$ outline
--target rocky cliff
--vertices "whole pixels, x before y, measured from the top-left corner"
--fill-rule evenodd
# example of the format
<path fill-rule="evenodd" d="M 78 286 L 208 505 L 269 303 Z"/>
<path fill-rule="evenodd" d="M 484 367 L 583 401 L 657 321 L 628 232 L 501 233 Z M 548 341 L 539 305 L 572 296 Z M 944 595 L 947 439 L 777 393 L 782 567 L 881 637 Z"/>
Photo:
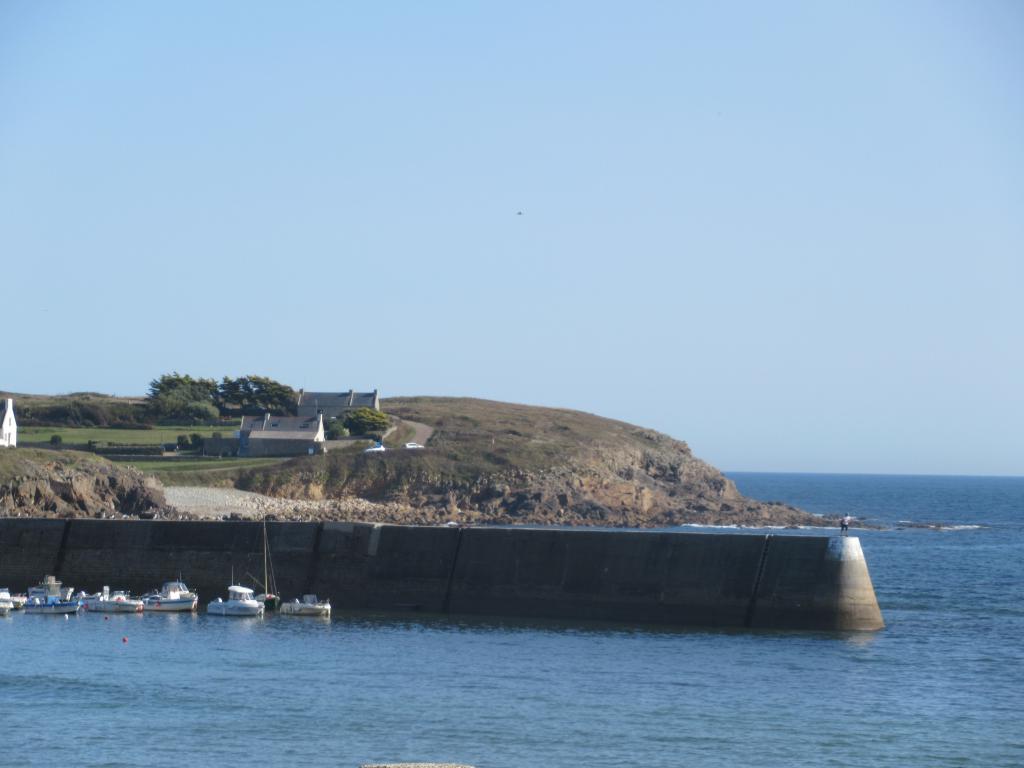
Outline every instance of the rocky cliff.
<path fill-rule="evenodd" d="M 133 469 L 119 466 L 93 455 L 69 451 L 49 451 L 18 448 L 0 450 L 0 516 L 65 517 L 87 517 L 155 516 L 167 510 L 162 490 L 158 482 Z"/>
<path fill-rule="evenodd" d="M 285 498 L 325 499 L 355 496 L 407 508 L 395 522 L 437 523 L 452 519 L 462 522 L 656 527 L 686 524 L 737 525 L 826 525 L 835 523 L 786 505 L 746 499 L 720 471 L 694 456 L 685 443 L 651 430 L 579 412 L 458 398 L 397 398 L 384 401 L 383 410 L 401 419 L 426 424 L 434 430 L 426 450 L 391 450 L 381 454 L 364 454 L 358 449 L 302 458 L 244 474 L 238 487 Z"/>

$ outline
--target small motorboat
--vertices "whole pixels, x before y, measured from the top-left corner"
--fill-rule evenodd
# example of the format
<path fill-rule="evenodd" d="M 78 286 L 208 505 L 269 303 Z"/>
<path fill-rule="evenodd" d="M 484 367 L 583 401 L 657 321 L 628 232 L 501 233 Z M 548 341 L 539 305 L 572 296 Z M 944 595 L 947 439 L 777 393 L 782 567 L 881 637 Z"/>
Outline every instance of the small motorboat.
<path fill-rule="evenodd" d="M 39 585 L 29 588 L 29 598 L 25 604 L 25 612 L 55 615 L 67 615 L 71 613 L 78 613 L 82 608 L 82 601 L 74 599 L 71 595 L 74 590 L 70 587 L 65 587 L 51 575 L 47 575 Z"/>
<path fill-rule="evenodd" d="M 169 612 L 190 612 L 196 610 L 198 603 L 198 595 L 190 590 L 181 580 L 165 582 L 160 591 L 147 594 L 143 597 L 144 609 L 148 611 Z"/>
<path fill-rule="evenodd" d="M 79 600 L 71 600 L 63 601 L 52 597 L 47 599 L 39 598 L 29 598 L 25 605 L 24 609 L 26 614 L 55 615 L 63 615 L 76 614 L 83 608 Z"/>
<path fill-rule="evenodd" d="M 81 601 L 71 597 L 73 589 L 69 587 L 63 587 L 62 582 L 51 575 L 47 575 L 41 584 L 30 588 L 24 608 L 27 614 L 56 615 L 76 614 L 82 607 Z"/>
<path fill-rule="evenodd" d="M 104 586 L 102 592 L 80 597 L 85 610 L 90 611 L 108 613 L 138 613 L 143 611 L 144 605 L 142 599 L 133 599 L 124 591 L 117 591 L 111 592 L 108 586 Z"/>
<path fill-rule="evenodd" d="M 331 617 L 331 608 L 329 600 L 319 601 L 316 594 L 304 594 L 301 601 L 297 599 L 289 603 L 283 603 L 280 607 L 279 612 L 283 615 L 306 616 Z"/>
<path fill-rule="evenodd" d="M 54 575 L 46 575 L 40 584 L 29 588 L 27 596 L 29 602 L 33 599 L 38 599 L 55 597 L 63 601 L 70 601 L 73 590 L 71 587 L 64 587 L 61 581 L 56 579 Z"/>
<path fill-rule="evenodd" d="M 14 608 L 14 602 L 11 597 L 9 590 L 5 587 L 0 587 L 0 616 L 7 616 Z"/>
<path fill-rule="evenodd" d="M 242 586 L 233 585 L 228 587 L 228 600 L 217 598 L 208 604 L 207 613 L 212 615 L 250 617 L 255 616 L 262 617 L 265 610 L 265 604 L 255 599 L 253 590 Z"/>

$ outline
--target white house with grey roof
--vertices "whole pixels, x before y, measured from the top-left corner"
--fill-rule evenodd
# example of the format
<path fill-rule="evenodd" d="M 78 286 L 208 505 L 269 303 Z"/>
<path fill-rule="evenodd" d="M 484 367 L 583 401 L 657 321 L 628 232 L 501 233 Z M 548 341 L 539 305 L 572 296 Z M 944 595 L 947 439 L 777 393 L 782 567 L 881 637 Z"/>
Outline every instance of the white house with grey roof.
<path fill-rule="evenodd" d="M 17 424 L 15 419 L 14 410 L 13 399 L 7 397 L 5 410 L 0 431 L 0 447 L 16 447 L 17 443 Z"/>
<path fill-rule="evenodd" d="M 297 399 L 297 414 L 301 417 L 309 417 L 321 414 L 327 419 L 342 417 L 345 413 L 361 408 L 369 408 L 380 411 L 380 400 L 378 390 L 370 392 L 356 392 L 352 390 L 343 393 L 311 392 L 299 391 Z"/>
<path fill-rule="evenodd" d="M 239 444 L 238 455 L 243 456 L 278 456 L 312 454 L 324 452 L 325 434 L 322 414 L 310 416 L 277 416 L 266 414 L 262 416 L 243 416 L 238 434 Z"/>

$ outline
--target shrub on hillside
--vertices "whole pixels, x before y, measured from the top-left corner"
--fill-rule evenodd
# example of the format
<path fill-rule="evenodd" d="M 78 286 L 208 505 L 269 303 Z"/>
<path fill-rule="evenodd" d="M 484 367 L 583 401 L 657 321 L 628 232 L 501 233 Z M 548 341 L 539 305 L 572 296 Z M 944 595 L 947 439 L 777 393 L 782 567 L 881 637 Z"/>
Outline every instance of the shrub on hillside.
<path fill-rule="evenodd" d="M 349 430 L 344 425 L 343 421 L 335 419 L 328 423 L 326 429 L 326 437 L 330 440 L 336 440 L 349 436 Z"/>
<path fill-rule="evenodd" d="M 379 411 L 369 408 L 359 408 L 347 415 L 343 423 L 352 435 L 382 434 L 387 429 L 389 422 L 387 415 Z"/>
<path fill-rule="evenodd" d="M 135 428 L 148 417 L 146 409 L 140 406 L 122 402 L 98 402 L 61 398 L 51 402 L 26 404 L 20 407 L 17 418 L 21 426 L 119 427 Z"/>

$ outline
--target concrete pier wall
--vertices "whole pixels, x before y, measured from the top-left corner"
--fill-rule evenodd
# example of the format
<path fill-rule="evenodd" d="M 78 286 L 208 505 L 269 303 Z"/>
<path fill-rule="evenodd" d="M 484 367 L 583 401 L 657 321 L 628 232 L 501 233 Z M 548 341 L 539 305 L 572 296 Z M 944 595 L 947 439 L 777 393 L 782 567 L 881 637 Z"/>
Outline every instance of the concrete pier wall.
<path fill-rule="evenodd" d="M 874 630 L 884 625 L 858 539 L 854 538 L 536 529 L 448 528 L 341 523 L 267 523 L 267 532 L 277 587 L 286 600 L 310 591 L 330 597 L 335 608 L 482 615 L 587 619 L 686 626 Z M 0 584 L 21 591 L 51 572 L 70 586 L 93 591 L 105 585 L 143 593 L 180 574 L 200 595 L 202 604 L 225 593 L 230 579 L 247 584 L 263 574 L 263 528 L 260 523 L 9 519 L 0 519 Z"/>

